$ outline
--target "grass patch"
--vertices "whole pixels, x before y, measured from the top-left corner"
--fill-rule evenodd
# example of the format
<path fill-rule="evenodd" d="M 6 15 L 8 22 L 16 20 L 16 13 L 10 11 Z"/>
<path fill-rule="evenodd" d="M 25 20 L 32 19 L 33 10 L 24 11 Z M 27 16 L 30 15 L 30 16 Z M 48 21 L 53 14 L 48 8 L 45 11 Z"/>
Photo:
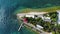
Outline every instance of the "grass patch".
<path fill-rule="evenodd" d="M 14 14 L 21 13 L 33 12 L 56 12 L 56 10 L 60 10 L 60 6 L 53 6 L 55 7 L 51 7 L 43 8 L 38 8 L 34 9 L 30 8 L 25 8 L 16 10 Z"/>

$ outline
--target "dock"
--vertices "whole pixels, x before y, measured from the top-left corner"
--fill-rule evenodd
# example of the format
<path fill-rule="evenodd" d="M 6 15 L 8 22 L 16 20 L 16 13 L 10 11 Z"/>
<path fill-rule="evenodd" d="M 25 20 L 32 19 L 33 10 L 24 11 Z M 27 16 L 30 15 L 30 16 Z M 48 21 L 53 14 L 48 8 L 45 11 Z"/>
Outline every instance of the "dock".
<path fill-rule="evenodd" d="M 22 28 L 23 24 L 22 22 L 18 30 L 19 32 L 21 28 Z"/>

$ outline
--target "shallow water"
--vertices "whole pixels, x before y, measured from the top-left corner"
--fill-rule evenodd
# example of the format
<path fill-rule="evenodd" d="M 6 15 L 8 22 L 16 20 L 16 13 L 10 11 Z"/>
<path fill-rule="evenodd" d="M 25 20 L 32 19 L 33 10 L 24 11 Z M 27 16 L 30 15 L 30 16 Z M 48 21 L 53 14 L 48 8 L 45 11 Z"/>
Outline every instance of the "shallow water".
<path fill-rule="evenodd" d="M 3 17 L 1 18 L 0 19 L 0 34 L 29 34 L 27 33 L 33 34 L 35 32 L 31 32 L 28 28 L 27 30 L 24 26 L 18 33 L 18 26 L 19 28 L 18 20 L 11 15 L 9 16 L 8 17 L 7 12 L 5 15 L 4 12 L 5 11 L 0 12 L 3 13 L 3 14 L 0 14 L 0 17 Z M 1 10 L 2 10 L 2 9 L 1 8 Z"/>
<path fill-rule="evenodd" d="M 19 5 L 18 4 L 19 0 L 15 1 L 17 0 L 12 1 L 14 0 L 0 0 L 0 34 L 28 34 L 28 33 L 32 34 L 34 33 L 25 28 L 22 28 L 18 33 L 18 27 L 19 27 L 17 19 L 14 17 L 13 18 L 13 13 L 16 9 L 16 7 L 17 9 Z"/>

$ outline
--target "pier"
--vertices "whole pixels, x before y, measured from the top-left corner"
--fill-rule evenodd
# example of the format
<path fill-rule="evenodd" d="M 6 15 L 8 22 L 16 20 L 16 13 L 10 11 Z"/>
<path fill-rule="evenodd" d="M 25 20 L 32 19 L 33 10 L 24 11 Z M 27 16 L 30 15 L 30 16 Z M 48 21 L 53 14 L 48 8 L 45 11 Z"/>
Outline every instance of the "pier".
<path fill-rule="evenodd" d="M 23 24 L 22 22 L 18 30 L 19 32 L 21 28 L 22 28 Z"/>

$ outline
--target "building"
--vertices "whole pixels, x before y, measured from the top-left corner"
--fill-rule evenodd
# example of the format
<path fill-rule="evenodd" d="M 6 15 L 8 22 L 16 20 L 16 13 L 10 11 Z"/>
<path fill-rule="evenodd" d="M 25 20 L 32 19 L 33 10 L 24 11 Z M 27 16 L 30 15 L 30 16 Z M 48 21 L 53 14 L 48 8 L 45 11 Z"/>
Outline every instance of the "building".
<path fill-rule="evenodd" d="M 37 24 L 36 27 L 39 29 L 43 29 L 43 27 Z"/>
<path fill-rule="evenodd" d="M 44 17 L 42 18 L 44 21 L 51 22 L 51 18 L 49 17 Z"/>
<path fill-rule="evenodd" d="M 28 14 L 24 16 L 26 17 L 30 17 L 34 18 L 34 15 Z"/>
<path fill-rule="evenodd" d="M 58 15 L 57 13 L 58 19 L 58 21 L 57 19 L 59 25 L 60 23 L 60 10 L 57 10 Z"/>

